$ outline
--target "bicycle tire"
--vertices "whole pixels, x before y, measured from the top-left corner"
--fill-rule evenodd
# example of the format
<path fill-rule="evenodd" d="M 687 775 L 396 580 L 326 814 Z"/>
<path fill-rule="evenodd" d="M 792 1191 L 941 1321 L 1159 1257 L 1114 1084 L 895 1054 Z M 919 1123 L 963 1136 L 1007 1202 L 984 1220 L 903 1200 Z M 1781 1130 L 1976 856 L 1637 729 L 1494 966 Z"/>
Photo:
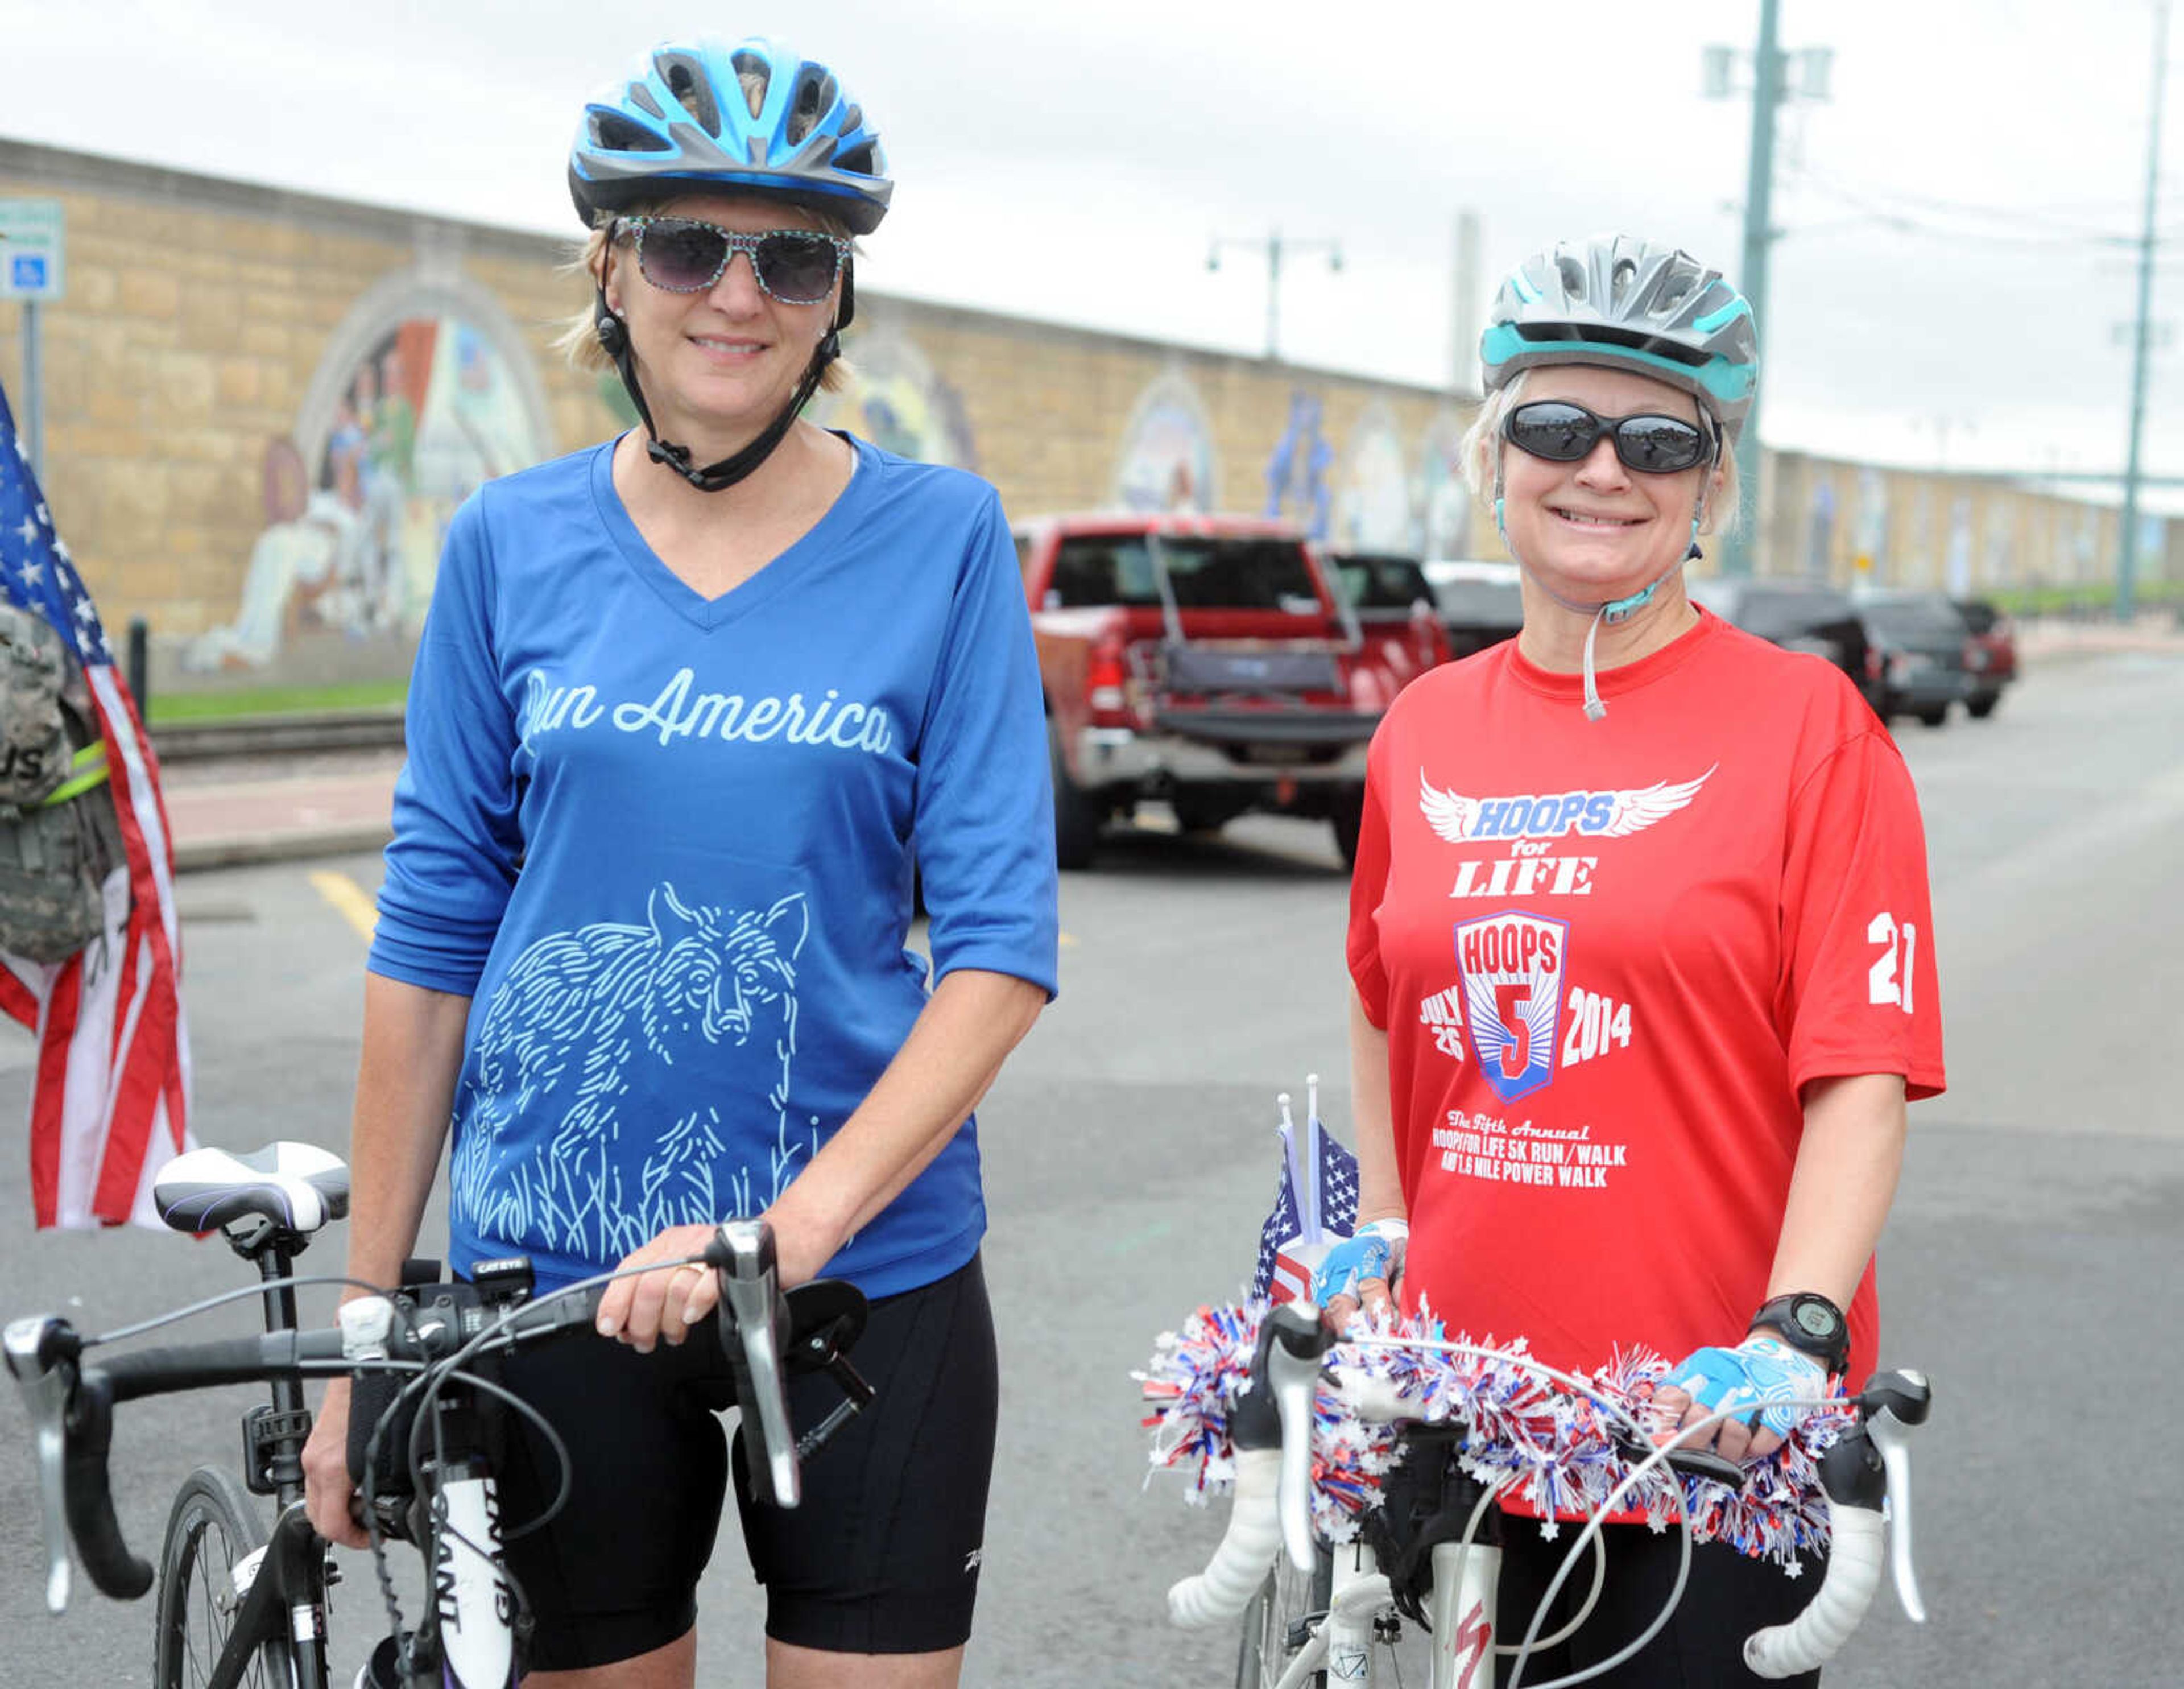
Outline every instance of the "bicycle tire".
<path fill-rule="evenodd" d="M 237 1479 L 222 1468 L 203 1467 L 192 1473 L 177 1492 L 164 1538 L 155 1601 L 154 1684 L 157 1689 L 199 1689 L 207 1683 L 231 1631 L 236 1613 L 231 1577 L 235 1564 L 269 1540 L 254 1500 Z M 242 1680 L 242 1689 L 292 1689 L 296 1679 L 293 1656 L 286 1635 L 268 1636 Z"/>
<path fill-rule="evenodd" d="M 1275 1689 L 1295 1653 L 1289 1637 L 1293 1625 L 1309 1614 L 1326 1613 L 1331 1598 L 1333 1557 L 1324 1545 L 1315 1546 L 1313 1569 L 1309 1575 L 1298 1572 L 1284 1554 L 1279 1557 L 1244 1614 L 1237 1671 L 1237 1689 Z M 1326 1673 L 1316 1670 L 1306 1678 L 1305 1689 L 1325 1689 Z"/>

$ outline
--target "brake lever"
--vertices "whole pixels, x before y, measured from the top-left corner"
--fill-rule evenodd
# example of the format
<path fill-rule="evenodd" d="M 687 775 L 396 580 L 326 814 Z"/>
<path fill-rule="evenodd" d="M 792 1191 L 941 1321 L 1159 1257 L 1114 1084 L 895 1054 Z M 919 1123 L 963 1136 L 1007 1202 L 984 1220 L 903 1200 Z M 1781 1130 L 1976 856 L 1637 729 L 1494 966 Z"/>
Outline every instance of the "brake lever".
<path fill-rule="evenodd" d="M 783 1366 L 787 1307 L 779 1292 L 775 1243 L 771 1229 L 763 1220 L 735 1220 L 722 1224 L 704 1257 L 720 1272 L 723 1343 L 744 1408 L 743 1434 L 755 1500 L 787 1508 L 797 1507 L 800 1499 L 800 1474 L 787 1403 Z"/>
<path fill-rule="evenodd" d="M 51 1614 L 64 1613 L 70 1592 L 71 1572 L 65 1517 L 65 1418 L 77 1379 L 75 1363 L 81 1346 L 69 1323 L 53 1316 L 30 1316 L 10 1322 L 0 1337 L 8 1369 L 17 1380 L 32 1426 L 38 1471 L 42 1529 L 47 1559 L 47 1605 Z"/>
<path fill-rule="evenodd" d="M 1314 1563 L 1314 1545 L 1310 1520 L 1311 1452 L 1314 1400 L 1323 1359 L 1334 1341 L 1318 1317 L 1317 1307 L 1308 1302 L 1293 1302 L 1271 1309 L 1267 1318 L 1274 1336 L 1267 1351 L 1267 1375 L 1279 1419 L 1281 1455 L 1277 1494 L 1285 1550 L 1293 1567 L 1309 1574 Z"/>
<path fill-rule="evenodd" d="M 1914 1570 L 1912 1496 L 1908 1438 L 1911 1428 L 1924 1423 L 1931 1410 L 1931 1387 L 1922 1373 L 1908 1368 L 1875 1376 L 1860 1398 L 1871 1442 L 1881 1457 L 1886 1480 L 1892 1576 L 1905 1614 L 1914 1623 L 1924 1623 L 1926 1616 Z"/>

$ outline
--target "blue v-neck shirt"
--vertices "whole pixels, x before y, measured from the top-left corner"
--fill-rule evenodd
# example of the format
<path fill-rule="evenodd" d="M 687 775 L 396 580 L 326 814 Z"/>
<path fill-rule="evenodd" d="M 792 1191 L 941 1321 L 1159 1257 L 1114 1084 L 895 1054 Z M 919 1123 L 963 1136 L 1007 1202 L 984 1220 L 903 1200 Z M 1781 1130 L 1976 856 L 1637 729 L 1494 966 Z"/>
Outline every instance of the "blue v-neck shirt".
<path fill-rule="evenodd" d="M 968 967 L 1056 988 L 1056 890 L 1047 744 L 1036 661 L 1016 555 L 994 489 L 970 474 L 908 461 L 855 439 L 855 470 L 838 501 L 800 541 L 727 594 L 703 599 L 651 552 L 612 487 L 612 443 L 487 484 L 454 516 L 415 662 L 371 971 L 472 1000 L 454 1117 L 451 1214 L 454 1264 L 527 1252 L 548 1285 L 607 1267 L 667 1226 L 761 1212 L 857 1106 L 900 1047 L 928 996 L 927 964 L 906 947 L 914 850 L 929 914 L 933 978 Z M 975 1123 L 967 1122 L 925 1172 L 830 1265 L 875 1296 L 927 1284 L 967 1263 L 984 1230 Z"/>

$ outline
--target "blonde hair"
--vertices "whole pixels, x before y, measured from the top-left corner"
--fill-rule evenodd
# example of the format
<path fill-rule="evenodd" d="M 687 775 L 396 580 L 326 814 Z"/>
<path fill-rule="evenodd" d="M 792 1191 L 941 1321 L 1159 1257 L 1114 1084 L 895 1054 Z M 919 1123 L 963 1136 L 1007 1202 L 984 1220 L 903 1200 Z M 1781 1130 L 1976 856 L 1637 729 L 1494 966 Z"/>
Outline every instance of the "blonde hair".
<path fill-rule="evenodd" d="M 1501 451 L 1506 449 L 1501 433 L 1507 413 L 1522 401 L 1531 370 L 1519 371 L 1505 386 L 1488 395 L 1461 443 L 1461 460 L 1464 477 L 1476 501 L 1491 512 L 1495 498 L 1496 472 Z M 1726 536 L 1738 531 L 1742 514 L 1739 465 L 1735 451 L 1724 438 L 1720 458 L 1713 469 L 1700 532 Z M 1719 426 L 1702 402 L 1699 410 L 1719 432 Z"/>
<path fill-rule="evenodd" d="M 594 304 L 589 303 L 562 321 L 560 328 L 549 343 L 574 369 L 590 375 L 614 371 L 615 364 L 598 342 Z M 569 260 L 556 268 L 556 274 L 585 276 L 594 290 L 602 289 L 610 232 L 619 214 L 600 212 L 599 220 L 576 247 Z M 838 357 L 823 371 L 819 384 L 821 392 L 837 393 L 847 388 L 855 372 L 847 360 Z M 848 226 L 825 212 L 804 208 L 822 231 L 845 239 L 852 238 Z M 667 202 L 657 206 L 647 204 L 627 208 L 627 215 L 655 215 Z"/>

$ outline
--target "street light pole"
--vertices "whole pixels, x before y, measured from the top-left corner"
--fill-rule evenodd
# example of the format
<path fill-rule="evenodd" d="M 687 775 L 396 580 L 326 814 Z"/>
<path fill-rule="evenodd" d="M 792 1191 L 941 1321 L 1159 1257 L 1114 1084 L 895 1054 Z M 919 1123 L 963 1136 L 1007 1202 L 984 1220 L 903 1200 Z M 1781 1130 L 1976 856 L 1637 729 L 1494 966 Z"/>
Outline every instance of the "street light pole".
<path fill-rule="evenodd" d="M 1323 250 L 1328 253 L 1330 270 L 1339 272 L 1343 266 L 1340 242 L 1333 239 L 1285 242 L 1278 228 L 1262 240 L 1216 237 L 1210 246 L 1206 264 L 1208 270 L 1218 270 L 1223 247 L 1244 247 L 1264 253 L 1268 276 L 1265 358 L 1271 363 L 1279 360 L 1279 304 L 1282 263 L 1284 250 Z"/>
<path fill-rule="evenodd" d="M 2156 0 L 2153 88 L 2134 341 L 2135 349 L 2127 462 L 2118 568 L 2116 614 L 2119 620 L 2130 621 L 2135 614 L 2142 438 L 2148 381 L 2151 293 L 2157 246 L 2156 219 L 2170 0 Z"/>

